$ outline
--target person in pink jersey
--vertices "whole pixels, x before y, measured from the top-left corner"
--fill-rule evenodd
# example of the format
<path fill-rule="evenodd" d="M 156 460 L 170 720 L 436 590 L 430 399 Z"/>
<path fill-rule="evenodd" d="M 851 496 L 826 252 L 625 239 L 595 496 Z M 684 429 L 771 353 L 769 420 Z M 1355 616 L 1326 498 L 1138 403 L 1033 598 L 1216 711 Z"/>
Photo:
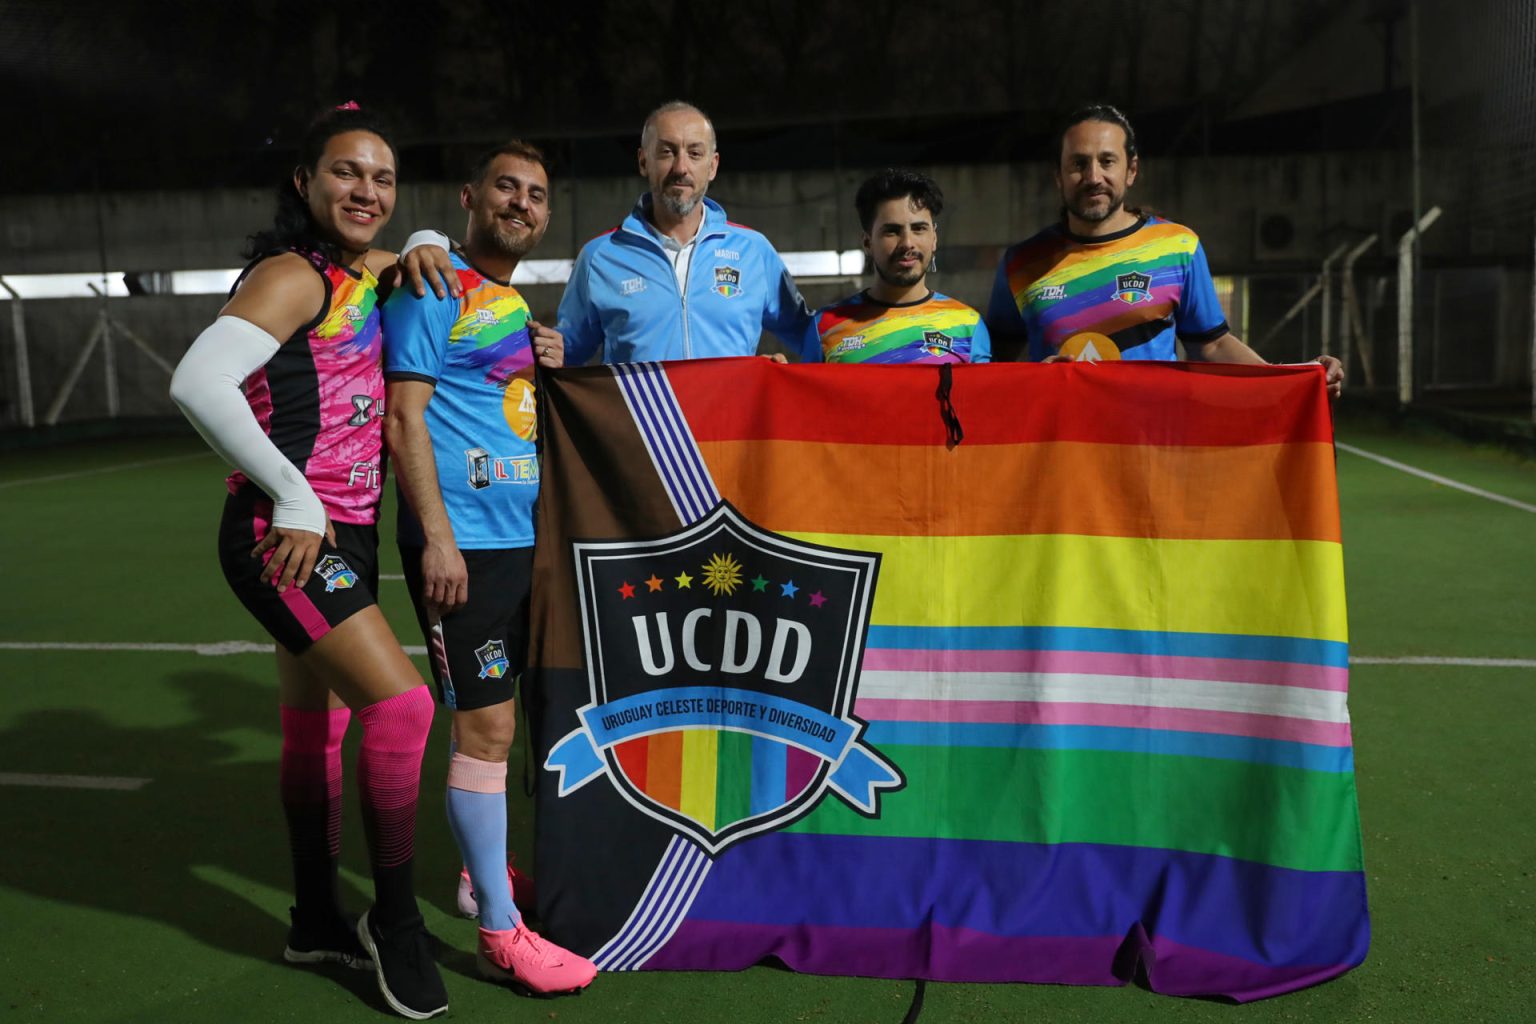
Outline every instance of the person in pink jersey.
<path fill-rule="evenodd" d="M 433 714 L 433 698 L 377 608 L 377 515 L 383 475 L 381 420 L 383 405 L 378 279 L 396 258 L 371 246 L 395 207 L 397 153 L 375 116 L 348 103 L 322 114 L 305 134 L 292 178 L 281 186 L 274 225 L 252 237 L 248 264 L 216 321 L 197 338 L 175 371 L 170 394 L 214 450 L 234 465 L 219 531 L 219 557 L 226 579 L 240 601 L 276 641 L 282 744 L 279 785 L 289 829 L 296 892 L 284 959 L 299 963 L 334 962 L 374 970 L 387 1004 L 406 1017 L 422 1020 L 447 1011 L 447 997 L 415 899 L 412 875 L 415 818 L 422 759 Z M 339 905 L 337 874 L 340 832 L 341 742 L 353 713 L 363 724 L 357 771 L 375 889 L 375 905 L 355 924 Z"/>

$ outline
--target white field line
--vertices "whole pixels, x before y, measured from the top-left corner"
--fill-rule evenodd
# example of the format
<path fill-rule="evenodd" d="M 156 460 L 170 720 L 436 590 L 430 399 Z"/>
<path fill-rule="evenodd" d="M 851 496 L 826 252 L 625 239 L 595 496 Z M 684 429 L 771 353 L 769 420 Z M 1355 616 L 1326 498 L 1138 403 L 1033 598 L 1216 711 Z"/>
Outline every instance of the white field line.
<path fill-rule="evenodd" d="M 144 778 L 54 774 L 0 772 L 0 786 L 10 786 L 131 791 L 140 789 L 152 780 Z"/>
<path fill-rule="evenodd" d="M 0 641 L 0 651 L 125 652 L 155 652 L 194 653 L 205 656 L 219 656 L 272 653 L 274 646 L 271 642 L 228 641 L 209 643 L 55 642 Z M 1350 665 L 1393 665 L 1448 666 L 1479 668 L 1536 668 L 1536 659 L 1455 657 L 1445 656 L 1412 656 L 1392 657 L 1350 656 Z M 427 648 L 421 645 L 402 645 L 406 654 L 416 656 L 426 656 Z"/>
<path fill-rule="evenodd" d="M 1480 497 L 1497 502 L 1531 513 L 1536 513 L 1536 505 L 1528 503 L 1451 479 L 1342 442 L 1336 442 L 1337 449 L 1374 461 L 1387 467 Z"/>
<path fill-rule="evenodd" d="M 194 653 L 205 656 L 221 656 L 251 654 L 271 654 L 274 650 L 274 643 L 268 642 L 230 641 L 207 643 L 177 643 L 155 642 L 142 643 L 120 642 L 27 642 L 7 641 L 0 643 L 0 651 L 127 652 L 155 652 Z M 426 655 L 426 648 L 421 645 L 406 645 L 402 648 L 409 655 Z"/>
<path fill-rule="evenodd" d="M 32 477 L 0 482 L 0 489 L 79 478 L 201 458 L 213 458 L 213 452 L 197 452 L 187 454 L 100 467 L 92 469 L 37 477 Z"/>

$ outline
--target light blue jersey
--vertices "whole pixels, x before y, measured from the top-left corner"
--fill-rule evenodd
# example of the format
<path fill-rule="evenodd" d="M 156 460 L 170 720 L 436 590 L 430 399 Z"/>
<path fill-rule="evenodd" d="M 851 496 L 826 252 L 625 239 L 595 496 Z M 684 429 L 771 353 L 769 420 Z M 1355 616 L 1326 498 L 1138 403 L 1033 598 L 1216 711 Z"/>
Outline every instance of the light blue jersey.
<path fill-rule="evenodd" d="M 464 294 L 459 298 L 416 297 L 409 289 L 397 288 L 383 307 L 385 380 L 418 380 L 436 385 L 425 411 L 442 498 L 461 550 L 528 547 L 534 539 L 532 515 L 540 476 L 535 451 L 536 412 L 533 353 L 529 341 L 529 306 L 514 287 L 478 272 L 457 251 L 451 255 Z M 418 522 L 402 499 L 399 510 L 397 534 L 401 544 L 420 545 L 425 542 Z"/>

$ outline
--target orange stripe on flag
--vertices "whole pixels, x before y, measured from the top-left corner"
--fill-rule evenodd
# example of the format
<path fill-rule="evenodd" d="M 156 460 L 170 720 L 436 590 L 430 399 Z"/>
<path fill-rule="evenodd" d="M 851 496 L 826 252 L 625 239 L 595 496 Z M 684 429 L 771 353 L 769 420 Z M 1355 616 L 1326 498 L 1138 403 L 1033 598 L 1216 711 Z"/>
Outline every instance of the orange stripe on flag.
<path fill-rule="evenodd" d="M 983 536 L 1041 534 L 1224 540 L 1268 539 L 1340 541 L 1332 445 L 1305 443 L 1227 447 L 1166 447 L 1068 442 L 944 447 L 850 444 L 834 445 L 800 441 L 712 441 L 699 443 L 716 485 L 749 519 L 776 531 L 891 535 Z M 878 502 L 850 501 L 849 495 L 880 495 Z M 1024 481 L 1024 486 L 1003 486 L 1008 481 Z"/>
<path fill-rule="evenodd" d="M 647 783 L 645 792 L 660 803 L 675 810 L 680 809 L 682 788 L 683 737 L 680 731 L 670 731 L 650 735 L 646 771 Z"/>

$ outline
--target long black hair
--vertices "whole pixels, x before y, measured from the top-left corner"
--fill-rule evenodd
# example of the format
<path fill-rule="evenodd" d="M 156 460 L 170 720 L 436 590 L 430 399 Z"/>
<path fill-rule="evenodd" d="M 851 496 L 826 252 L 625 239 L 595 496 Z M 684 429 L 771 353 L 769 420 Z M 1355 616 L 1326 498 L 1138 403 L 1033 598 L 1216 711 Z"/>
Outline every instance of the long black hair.
<path fill-rule="evenodd" d="M 338 245 L 323 238 L 306 201 L 295 188 L 291 173 L 278 184 L 276 209 L 271 227 L 250 235 L 242 254 L 247 259 L 289 249 L 317 253 L 332 262 L 340 262 L 343 255 Z M 337 135 L 355 131 L 371 132 L 383 139 L 398 163 L 398 154 L 387 125 L 380 116 L 352 102 L 322 111 L 308 126 L 300 142 L 298 169 L 310 174 L 315 171 L 329 141 Z"/>
<path fill-rule="evenodd" d="M 1124 144 L 1127 161 L 1134 159 L 1139 155 L 1135 133 L 1127 116 L 1116 107 L 1106 103 L 1096 103 L 1079 108 L 1067 116 L 1060 124 L 1053 138 L 1054 150 L 1050 155 L 1050 163 L 1055 167 L 1060 167 L 1066 134 L 1078 124 L 1088 121 L 1098 121 L 1118 126 L 1123 130 L 1125 138 Z"/>

